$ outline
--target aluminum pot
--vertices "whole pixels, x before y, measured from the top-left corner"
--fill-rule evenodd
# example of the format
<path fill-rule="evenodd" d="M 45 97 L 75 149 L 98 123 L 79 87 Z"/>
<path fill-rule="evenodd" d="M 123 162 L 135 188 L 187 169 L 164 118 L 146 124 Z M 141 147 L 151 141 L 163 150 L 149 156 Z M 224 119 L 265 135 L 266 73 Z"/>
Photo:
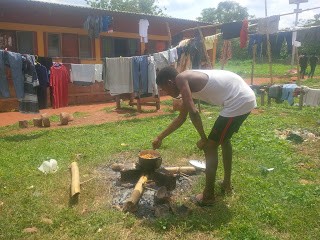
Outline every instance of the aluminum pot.
<path fill-rule="evenodd" d="M 162 160 L 160 153 L 154 150 L 143 150 L 139 152 L 139 167 L 144 171 L 149 171 L 147 172 L 153 171 L 157 169 L 161 166 Z"/>

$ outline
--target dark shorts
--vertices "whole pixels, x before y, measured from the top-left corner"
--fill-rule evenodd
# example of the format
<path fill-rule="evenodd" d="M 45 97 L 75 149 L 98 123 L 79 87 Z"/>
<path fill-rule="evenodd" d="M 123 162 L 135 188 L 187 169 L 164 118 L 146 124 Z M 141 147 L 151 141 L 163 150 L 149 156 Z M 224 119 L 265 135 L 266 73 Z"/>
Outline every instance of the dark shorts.
<path fill-rule="evenodd" d="M 234 117 L 227 117 L 219 116 L 216 121 L 208 137 L 210 139 L 220 144 L 221 144 L 226 140 L 231 139 L 232 135 L 239 130 L 240 127 L 247 117 L 249 116 L 250 112 L 249 113 L 242 115 Z"/>

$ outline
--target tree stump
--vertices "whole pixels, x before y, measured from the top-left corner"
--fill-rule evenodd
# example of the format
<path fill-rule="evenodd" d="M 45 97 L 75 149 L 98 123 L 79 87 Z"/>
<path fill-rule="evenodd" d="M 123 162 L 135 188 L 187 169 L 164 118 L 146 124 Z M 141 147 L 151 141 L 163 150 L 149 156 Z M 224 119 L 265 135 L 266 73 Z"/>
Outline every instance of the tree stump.
<path fill-rule="evenodd" d="M 42 114 L 41 116 L 44 128 L 45 127 L 50 127 L 50 121 L 49 116 L 46 112 L 45 114 Z"/>
<path fill-rule="evenodd" d="M 33 121 L 33 125 L 36 127 L 42 127 L 42 118 L 34 118 Z"/>
<path fill-rule="evenodd" d="M 61 125 L 68 125 L 69 119 L 70 117 L 68 113 L 63 112 L 61 113 L 60 114 L 60 121 Z"/>
<path fill-rule="evenodd" d="M 22 128 L 27 128 L 28 126 L 28 121 L 26 120 L 23 120 L 19 121 L 19 127 Z"/>

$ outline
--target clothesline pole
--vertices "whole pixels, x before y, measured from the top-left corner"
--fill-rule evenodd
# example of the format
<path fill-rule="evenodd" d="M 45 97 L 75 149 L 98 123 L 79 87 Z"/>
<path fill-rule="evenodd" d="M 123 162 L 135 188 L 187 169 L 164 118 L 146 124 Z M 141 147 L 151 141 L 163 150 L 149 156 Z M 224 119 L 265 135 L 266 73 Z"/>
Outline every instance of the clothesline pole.
<path fill-rule="evenodd" d="M 268 55 L 269 69 L 271 84 L 273 84 L 273 78 L 272 63 L 271 48 L 270 40 L 269 36 L 269 32 L 267 35 L 267 49 Z"/>
<path fill-rule="evenodd" d="M 166 26 L 168 35 L 169 47 L 167 48 L 171 48 L 172 42 L 172 38 L 170 29 L 169 24 L 170 23 L 166 22 Z"/>
<path fill-rule="evenodd" d="M 297 71 L 297 85 L 301 86 L 300 85 L 300 70 L 298 58 L 298 48 L 296 48 L 296 53 L 295 51 L 296 57 Z"/>
<path fill-rule="evenodd" d="M 257 44 L 254 44 L 253 47 L 253 57 L 252 62 L 251 77 L 251 85 L 253 85 L 253 79 L 255 66 L 256 58 L 256 54 Z"/>
<path fill-rule="evenodd" d="M 213 70 L 215 68 L 216 58 L 217 49 L 218 37 L 214 38 L 213 44 L 212 57 L 212 66 Z"/>

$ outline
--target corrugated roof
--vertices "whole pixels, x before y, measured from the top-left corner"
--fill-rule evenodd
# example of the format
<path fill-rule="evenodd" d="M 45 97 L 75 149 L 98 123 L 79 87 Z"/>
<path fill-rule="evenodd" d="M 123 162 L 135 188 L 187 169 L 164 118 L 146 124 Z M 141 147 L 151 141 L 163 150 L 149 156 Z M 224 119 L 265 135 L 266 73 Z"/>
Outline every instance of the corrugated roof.
<path fill-rule="evenodd" d="M 138 13 L 125 11 L 119 11 L 109 10 L 98 8 L 94 8 L 89 6 L 75 5 L 60 3 L 48 2 L 37 0 L 27 0 L 28 2 L 32 2 L 47 5 L 51 5 L 65 7 L 77 8 L 82 9 L 93 10 L 97 11 L 114 13 L 127 14 L 135 15 L 140 16 L 145 16 L 163 19 L 168 19 L 172 20 L 190 22 L 194 23 L 207 24 L 213 24 L 211 23 L 198 21 L 194 20 L 177 18 L 172 17 L 168 16 L 161 16 L 149 14 L 142 13 Z"/>

